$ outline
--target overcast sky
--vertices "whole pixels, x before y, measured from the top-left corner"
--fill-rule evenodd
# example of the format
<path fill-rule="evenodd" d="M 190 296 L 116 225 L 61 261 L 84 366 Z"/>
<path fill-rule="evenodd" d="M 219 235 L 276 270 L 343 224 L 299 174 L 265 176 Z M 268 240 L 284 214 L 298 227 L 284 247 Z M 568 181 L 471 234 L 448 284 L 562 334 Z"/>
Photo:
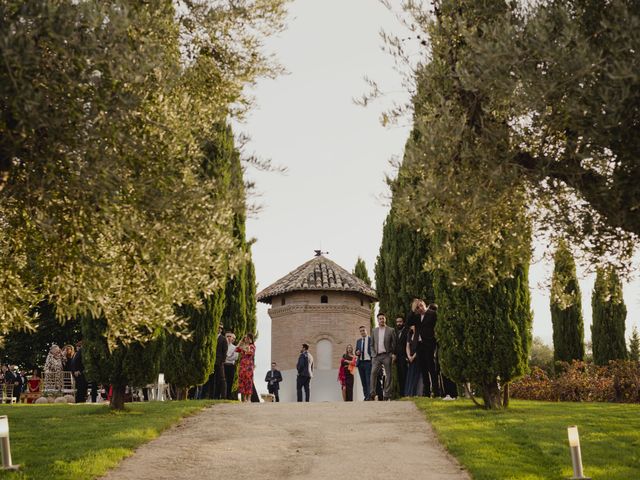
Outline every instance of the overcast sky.
<path fill-rule="evenodd" d="M 404 98 L 399 75 L 394 69 L 392 59 L 381 50 L 380 30 L 400 32 L 399 21 L 375 0 L 297 0 L 291 5 L 288 30 L 268 40 L 267 47 L 276 54 L 289 73 L 274 80 L 260 82 L 254 93 L 258 106 L 244 123 L 235 128 L 252 137 L 247 150 L 288 169 L 286 174 L 258 172 L 252 169 L 247 172 L 248 179 L 256 182 L 260 196 L 252 199 L 263 206 L 261 212 L 247 222 L 247 235 L 256 239 L 252 252 L 260 291 L 312 257 L 315 249 L 323 249 L 334 262 L 351 271 L 359 255 L 365 260 L 371 277 L 381 241 L 383 222 L 388 210 L 385 174 L 393 173 L 388 161 L 402 155 L 410 124 L 385 129 L 379 122 L 379 115 L 393 100 L 400 101 Z M 534 315 L 534 334 L 551 344 L 552 334 L 547 290 L 538 285 L 548 282 L 551 266 L 543 261 L 532 265 L 530 273 Z M 265 305 L 259 303 L 256 386 L 262 391 L 266 390 L 263 379 L 270 362 L 270 322 Z M 625 287 L 625 298 L 628 308 L 627 333 L 640 324 L 640 282 L 636 281 Z M 352 100 L 368 91 L 364 76 L 377 80 L 389 95 L 382 103 L 365 108 L 355 105 Z M 590 300 L 593 278 L 587 276 L 581 279 L 586 336 L 590 338 Z"/>

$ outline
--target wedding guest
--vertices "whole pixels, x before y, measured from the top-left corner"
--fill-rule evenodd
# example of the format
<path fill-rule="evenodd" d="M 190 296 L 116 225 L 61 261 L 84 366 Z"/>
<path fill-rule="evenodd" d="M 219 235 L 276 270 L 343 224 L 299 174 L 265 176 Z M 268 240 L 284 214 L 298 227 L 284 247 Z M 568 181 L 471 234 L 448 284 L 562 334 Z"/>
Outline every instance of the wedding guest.
<path fill-rule="evenodd" d="M 349 344 L 346 348 L 345 354 L 343 354 L 341 359 L 338 378 L 341 386 L 343 401 L 353 401 L 353 395 L 354 377 L 353 372 L 355 371 L 357 359 L 354 354 L 353 350 L 353 346 Z"/>
<path fill-rule="evenodd" d="M 219 327 L 216 348 L 216 354 L 213 373 L 213 380 L 211 385 L 214 389 L 210 398 L 219 399 L 225 399 L 227 395 L 227 381 L 225 377 L 225 373 L 224 364 L 227 357 L 228 347 L 228 343 L 224 333 L 224 327 L 221 323 Z M 230 382 L 234 382 L 232 378 Z"/>
<path fill-rule="evenodd" d="M 279 402 L 279 385 L 282 381 L 282 377 L 281 373 L 277 368 L 276 362 L 272 362 L 271 366 L 271 370 L 268 371 L 265 377 L 265 382 L 267 382 L 267 387 L 270 394 L 274 395 L 275 402 Z"/>
<path fill-rule="evenodd" d="M 224 363 L 224 367 L 226 382 L 226 398 L 233 401 L 233 384 L 235 379 L 236 367 L 236 363 L 238 359 L 238 354 L 235 343 L 236 338 L 233 332 L 226 332 L 226 340 L 228 345 L 226 358 Z M 235 399 L 237 401 L 237 393 Z"/>
<path fill-rule="evenodd" d="M 417 359 L 419 364 L 424 386 L 424 395 L 429 397 L 432 393 L 436 397 L 440 396 L 440 392 L 436 360 L 437 341 L 435 335 L 435 328 L 437 317 L 436 311 L 438 307 L 428 309 L 425 302 L 420 299 L 415 299 L 412 303 L 412 314 L 409 326 L 414 328 L 418 336 Z"/>
<path fill-rule="evenodd" d="M 238 377 L 238 388 L 243 402 L 249 402 L 251 399 L 253 388 L 253 378 L 255 365 L 254 361 L 256 346 L 255 348 L 254 338 L 251 333 L 247 333 L 241 342 L 238 344 L 237 349 L 240 355 Z"/>
<path fill-rule="evenodd" d="M 408 367 L 408 363 L 406 353 L 406 348 L 408 329 L 405 324 L 404 317 L 398 316 L 395 321 L 396 325 L 396 367 L 398 383 L 398 390 L 401 397 L 404 393 Z"/>
<path fill-rule="evenodd" d="M 72 371 L 72 361 L 75 354 L 74 346 L 70 345 L 65 345 L 62 349 L 62 357 L 63 371 Z"/>
<path fill-rule="evenodd" d="M 25 393 L 27 392 L 27 388 L 28 378 L 26 373 L 24 369 L 20 369 L 18 372 L 18 377 L 20 381 L 21 385 L 21 393 Z"/>
<path fill-rule="evenodd" d="M 310 381 L 313 375 L 314 363 L 313 356 L 308 352 L 309 346 L 307 343 L 303 343 L 297 363 L 296 369 L 297 369 L 296 389 L 298 402 L 302 402 L 303 397 L 302 393 L 304 389 L 306 403 L 310 401 Z"/>
<path fill-rule="evenodd" d="M 417 359 L 417 341 L 418 335 L 414 328 L 408 331 L 407 341 L 405 347 L 408 364 L 408 368 L 403 395 L 411 397 L 416 396 L 420 377 L 421 374 L 419 365 Z"/>
<path fill-rule="evenodd" d="M 361 325 L 359 328 L 361 338 L 357 339 L 355 354 L 358 359 L 357 364 L 363 390 L 364 400 L 369 400 L 371 387 L 370 382 L 372 363 L 372 340 L 370 336 L 368 336 L 365 326 Z"/>
<path fill-rule="evenodd" d="M 85 376 L 82 355 L 82 339 L 76 343 L 76 350 L 71 362 L 71 371 L 75 379 L 76 387 L 75 403 L 85 403 L 87 398 L 88 383 Z"/>
<path fill-rule="evenodd" d="M 385 375 L 384 379 L 383 400 L 390 400 L 391 394 L 392 372 L 391 367 L 396 358 L 395 353 L 395 347 L 396 341 L 394 329 L 386 326 L 386 316 L 381 312 L 377 314 L 378 327 L 374 328 L 372 332 L 372 367 L 370 384 L 375 385 L 377 381 L 380 370 L 384 368 Z M 372 401 L 376 393 L 370 393 L 370 398 Z"/>
<path fill-rule="evenodd" d="M 34 369 L 30 377 L 27 381 L 27 393 L 31 394 L 35 393 L 39 393 L 41 388 L 41 380 L 38 369 Z M 35 398 L 28 396 L 27 399 L 28 404 L 35 402 Z"/>
<path fill-rule="evenodd" d="M 50 388 L 54 390 L 62 390 L 63 386 L 63 374 L 62 352 L 59 345 L 53 344 L 50 349 L 45 362 L 45 370 L 44 368 L 46 382 L 45 384 L 45 388 Z"/>

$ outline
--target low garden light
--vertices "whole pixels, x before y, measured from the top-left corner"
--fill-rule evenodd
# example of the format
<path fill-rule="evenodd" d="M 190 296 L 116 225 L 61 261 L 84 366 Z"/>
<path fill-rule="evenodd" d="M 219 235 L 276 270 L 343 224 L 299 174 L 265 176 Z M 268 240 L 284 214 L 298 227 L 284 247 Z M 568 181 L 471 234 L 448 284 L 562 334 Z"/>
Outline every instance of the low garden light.
<path fill-rule="evenodd" d="M 9 425 L 7 416 L 0 416 L 0 447 L 2 451 L 2 470 L 15 470 L 19 469 L 19 465 L 13 465 L 12 463 L 10 447 L 9 434 Z"/>
<path fill-rule="evenodd" d="M 568 436 L 571 453 L 573 468 L 573 475 L 572 480 L 591 480 L 590 477 L 585 477 L 583 473 L 583 469 L 581 455 L 579 435 L 577 426 L 569 426 L 568 429 Z"/>

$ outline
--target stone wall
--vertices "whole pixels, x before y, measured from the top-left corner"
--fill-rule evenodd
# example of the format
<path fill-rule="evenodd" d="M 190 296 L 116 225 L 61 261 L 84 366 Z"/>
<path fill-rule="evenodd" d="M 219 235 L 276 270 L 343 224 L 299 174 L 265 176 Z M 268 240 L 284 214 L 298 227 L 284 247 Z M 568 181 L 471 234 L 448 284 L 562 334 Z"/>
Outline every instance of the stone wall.
<path fill-rule="evenodd" d="M 271 359 L 277 363 L 280 370 L 295 369 L 302 343 L 309 343 L 312 356 L 317 359 L 317 343 L 322 340 L 328 340 L 332 343 L 331 364 L 335 370 L 348 344 L 353 344 L 359 336 L 358 330 L 360 325 L 365 325 L 369 332 L 370 316 L 369 300 L 364 299 L 359 293 L 322 291 L 288 293 L 283 304 L 282 297 L 273 297 L 273 307 L 268 311 L 272 320 L 271 333 Z M 328 303 L 320 303 L 321 295 L 327 295 Z"/>

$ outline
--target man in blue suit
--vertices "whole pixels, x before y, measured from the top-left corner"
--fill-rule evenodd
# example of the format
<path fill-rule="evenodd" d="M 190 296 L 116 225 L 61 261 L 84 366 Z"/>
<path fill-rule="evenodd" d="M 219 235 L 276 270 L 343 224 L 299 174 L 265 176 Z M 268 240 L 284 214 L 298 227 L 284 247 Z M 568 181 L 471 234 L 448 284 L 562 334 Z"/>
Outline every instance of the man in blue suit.
<path fill-rule="evenodd" d="M 371 337 L 367 335 L 366 327 L 363 325 L 359 327 L 361 338 L 356 341 L 355 354 L 357 358 L 357 365 L 363 389 L 364 396 L 364 400 L 369 400 L 370 394 L 370 380 L 372 365 L 371 361 L 372 357 L 372 341 Z"/>

